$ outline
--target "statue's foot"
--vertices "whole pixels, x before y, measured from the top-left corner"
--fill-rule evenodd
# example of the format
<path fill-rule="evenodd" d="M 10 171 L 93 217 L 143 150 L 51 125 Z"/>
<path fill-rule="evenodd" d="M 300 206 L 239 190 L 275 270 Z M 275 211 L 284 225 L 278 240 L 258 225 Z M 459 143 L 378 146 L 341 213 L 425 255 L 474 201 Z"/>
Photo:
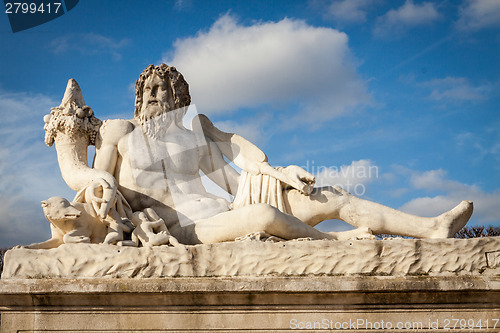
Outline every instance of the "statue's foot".
<path fill-rule="evenodd" d="M 169 244 L 175 247 L 182 246 L 181 242 L 180 244 L 179 242 L 175 237 L 170 235 L 169 242 Z"/>
<path fill-rule="evenodd" d="M 432 234 L 429 238 L 451 238 L 461 229 L 465 226 L 472 214 L 473 210 L 473 203 L 470 201 L 463 201 L 451 210 L 442 214 L 436 218 L 437 220 L 437 229 Z"/>
<path fill-rule="evenodd" d="M 342 232 L 338 232 L 330 233 L 335 235 L 338 241 L 339 240 L 350 240 L 369 239 L 373 240 L 377 238 L 376 237 L 372 232 L 370 228 L 366 227 L 361 227 L 359 228 Z"/>
<path fill-rule="evenodd" d="M 106 236 L 103 242 L 105 244 L 111 245 L 117 243 L 117 242 L 122 240 L 122 238 L 118 232 L 114 231 L 110 231 Z"/>
<path fill-rule="evenodd" d="M 147 241 L 145 245 L 143 242 L 143 246 L 153 246 L 168 245 L 169 243 L 170 235 L 166 234 L 157 234 L 155 235 L 150 235 L 148 243 Z"/>

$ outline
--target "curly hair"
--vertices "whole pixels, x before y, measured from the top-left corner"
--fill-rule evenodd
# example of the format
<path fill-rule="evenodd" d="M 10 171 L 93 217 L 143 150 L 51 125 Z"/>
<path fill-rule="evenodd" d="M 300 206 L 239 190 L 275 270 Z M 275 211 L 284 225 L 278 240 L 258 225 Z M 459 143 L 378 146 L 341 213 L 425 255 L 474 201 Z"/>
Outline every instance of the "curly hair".
<path fill-rule="evenodd" d="M 150 76 L 155 75 L 166 81 L 172 92 L 171 96 L 173 96 L 173 109 L 178 109 L 190 105 L 191 99 L 189 92 L 189 86 L 182 75 L 175 67 L 162 64 L 160 66 L 150 65 L 141 73 L 139 79 L 136 81 L 135 90 L 136 95 L 134 117 L 139 117 L 139 116 L 143 101 L 143 91 L 145 82 Z"/>

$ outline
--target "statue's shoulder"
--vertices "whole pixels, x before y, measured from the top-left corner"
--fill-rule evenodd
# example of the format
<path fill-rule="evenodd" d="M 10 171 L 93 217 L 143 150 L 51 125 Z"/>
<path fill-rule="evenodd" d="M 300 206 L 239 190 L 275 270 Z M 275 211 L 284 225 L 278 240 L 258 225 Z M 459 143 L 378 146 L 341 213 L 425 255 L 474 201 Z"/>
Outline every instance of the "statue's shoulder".
<path fill-rule="evenodd" d="M 129 133 L 132 132 L 137 125 L 134 120 L 114 119 L 109 120 L 105 120 L 101 126 L 99 132 L 99 136 L 98 140 L 100 143 L 113 144 L 117 144 L 119 140 Z"/>

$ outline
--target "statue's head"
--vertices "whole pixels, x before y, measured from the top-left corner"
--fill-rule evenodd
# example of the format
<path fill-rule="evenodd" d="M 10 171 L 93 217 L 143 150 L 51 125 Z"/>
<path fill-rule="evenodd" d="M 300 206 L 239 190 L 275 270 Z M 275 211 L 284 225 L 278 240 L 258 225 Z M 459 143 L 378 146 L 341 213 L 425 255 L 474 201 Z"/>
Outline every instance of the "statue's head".
<path fill-rule="evenodd" d="M 81 211 L 74 207 L 67 199 L 60 197 L 52 197 L 48 199 L 41 202 L 42 207 L 45 215 L 47 219 L 51 222 L 63 221 L 74 220 L 81 216 Z"/>
<path fill-rule="evenodd" d="M 134 117 L 143 121 L 150 119 L 162 113 L 178 109 L 189 106 L 191 99 L 189 93 L 189 87 L 182 74 L 177 71 L 175 67 L 171 67 L 165 64 L 161 64 L 160 66 L 150 65 L 142 72 L 139 78 L 136 82 L 135 90 L 136 94 Z"/>

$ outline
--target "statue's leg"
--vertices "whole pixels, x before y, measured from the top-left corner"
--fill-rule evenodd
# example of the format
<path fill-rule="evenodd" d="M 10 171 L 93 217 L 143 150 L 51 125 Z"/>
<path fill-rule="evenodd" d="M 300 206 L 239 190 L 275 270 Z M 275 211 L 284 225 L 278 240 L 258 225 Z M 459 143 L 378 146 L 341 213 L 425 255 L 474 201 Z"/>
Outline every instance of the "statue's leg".
<path fill-rule="evenodd" d="M 115 244 L 116 242 L 123 241 L 123 233 L 122 231 L 115 222 L 111 221 L 108 226 L 108 232 L 103 242 L 105 244 Z"/>
<path fill-rule="evenodd" d="M 43 242 L 30 244 L 31 245 L 21 246 L 16 246 L 13 248 L 18 248 L 37 249 L 47 249 L 56 248 L 63 244 L 64 244 L 63 239 L 61 238 L 50 238 L 50 239 Z"/>
<path fill-rule="evenodd" d="M 237 238 L 253 232 L 257 232 L 261 231 L 286 239 L 304 238 L 309 237 L 315 239 L 336 239 L 335 234 L 325 233 L 320 231 L 304 223 L 296 217 L 286 214 L 271 206 L 266 204 L 255 204 L 233 210 L 221 213 L 211 218 L 195 222 L 193 226 L 194 234 L 191 243 L 214 243 L 228 241 L 233 241 Z"/>
<path fill-rule="evenodd" d="M 310 196 L 306 196 L 295 190 L 286 191 L 285 196 L 287 203 L 287 207 L 292 214 L 304 222 L 312 226 L 328 219 L 340 219 L 358 228 L 368 227 L 376 234 L 391 234 L 423 238 L 442 238 L 451 237 L 466 224 L 472 213 L 473 209 L 472 201 L 463 201 L 453 209 L 439 216 L 430 218 L 419 217 L 396 210 L 380 204 L 361 199 L 338 187 L 329 187 L 317 188 Z"/>

